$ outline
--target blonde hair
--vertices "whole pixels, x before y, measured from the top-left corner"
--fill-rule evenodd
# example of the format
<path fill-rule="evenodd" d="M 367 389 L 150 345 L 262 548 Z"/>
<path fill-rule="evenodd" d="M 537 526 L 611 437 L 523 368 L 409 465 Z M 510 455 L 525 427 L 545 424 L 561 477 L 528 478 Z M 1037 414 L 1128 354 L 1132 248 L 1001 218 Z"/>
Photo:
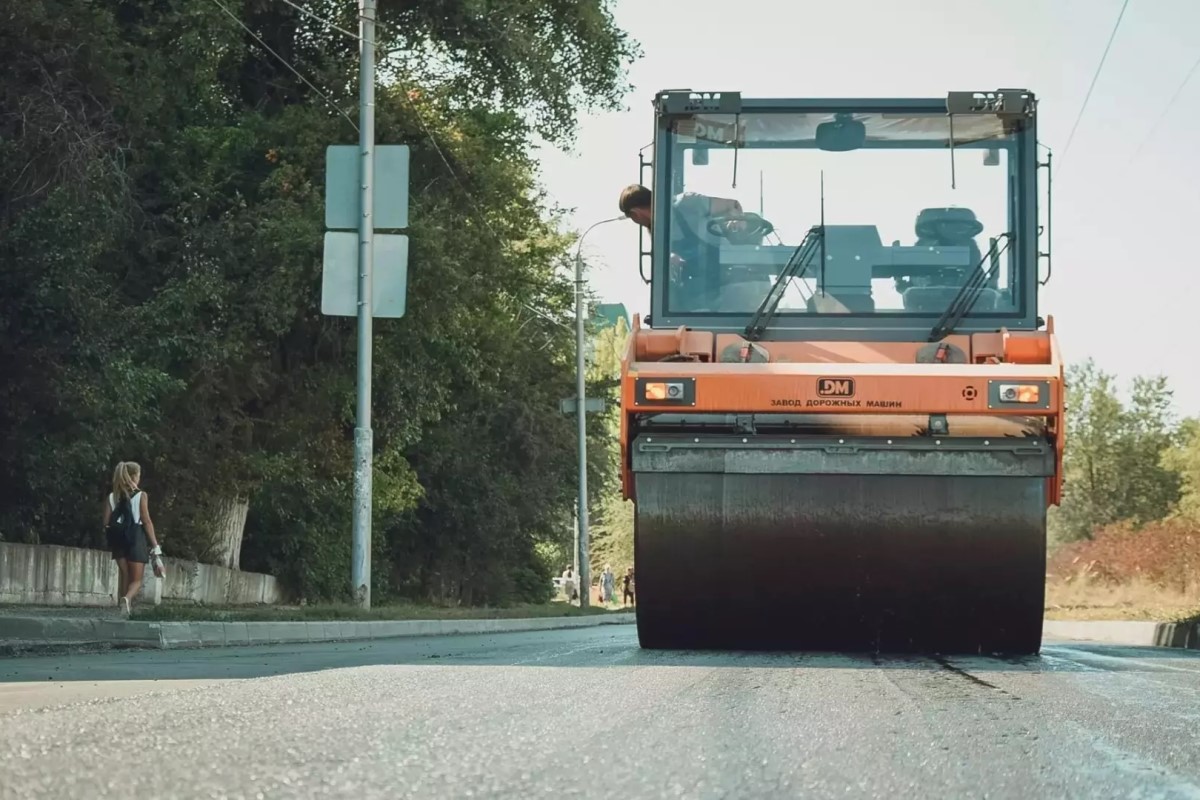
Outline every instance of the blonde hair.
<path fill-rule="evenodd" d="M 131 498 L 141 474 L 140 465 L 135 462 L 119 462 L 114 470 L 113 479 L 113 495 L 114 501 L 120 500 L 122 496 Z"/>

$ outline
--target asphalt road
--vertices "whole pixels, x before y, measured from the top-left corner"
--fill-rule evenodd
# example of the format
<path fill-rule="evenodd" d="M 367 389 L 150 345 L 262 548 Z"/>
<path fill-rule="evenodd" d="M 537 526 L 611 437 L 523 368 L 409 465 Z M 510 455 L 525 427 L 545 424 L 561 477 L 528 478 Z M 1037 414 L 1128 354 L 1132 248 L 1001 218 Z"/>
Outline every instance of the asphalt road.
<path fill-rule="evenodd" d="M 338 644 L 0 659 L 0 798 L 281 798 L 286 797 L 413 798 L 762 798 L 781 797 L 1200 798 L 1200 654 L 1185 651 L 1048 642 L 1042 656 L 1015 660 L 902 658 L 838 655 L 660 653 L 639 651 L 631 625 L 591 629 Z"/>

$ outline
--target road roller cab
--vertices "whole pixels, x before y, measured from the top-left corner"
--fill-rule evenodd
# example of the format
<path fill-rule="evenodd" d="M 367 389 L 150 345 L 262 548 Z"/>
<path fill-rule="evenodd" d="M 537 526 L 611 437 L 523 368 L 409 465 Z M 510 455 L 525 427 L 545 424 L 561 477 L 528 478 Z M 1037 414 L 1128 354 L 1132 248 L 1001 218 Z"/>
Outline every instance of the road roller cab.
<path fill-rule="evenodd" d="M 936 99 L 750 99 L 731 92 L 663 91 L 656 96 L 653 156 L 642 162 L 655 203 L 641 258 L 651 267 L 651 312 L 644 326 L 636 316 L 621 379 L 623 491 L 635 503 L 639 638 L 644 647 L 707 647 L 1031 653 L 1040 647 L 1044 591 L 1046 510 L 1061 494 L 1063 369 L 1051 320 L 1038 315 L 1040 248 L 1036 98 L 1025 90 L 953 93 Z M 752 213 L 715 216 L 683 211 L 697 195 L 736 199 Z M 691 241 L 682 260 L 672 248 Z"/>

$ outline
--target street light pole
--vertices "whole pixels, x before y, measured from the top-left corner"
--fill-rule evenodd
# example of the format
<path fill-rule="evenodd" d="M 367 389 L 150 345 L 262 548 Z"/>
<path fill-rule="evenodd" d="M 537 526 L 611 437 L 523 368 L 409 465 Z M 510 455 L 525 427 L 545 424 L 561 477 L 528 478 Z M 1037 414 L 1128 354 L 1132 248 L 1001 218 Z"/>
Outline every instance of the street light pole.
<path fill-rule="evenodd" d="M 375 131 L 375 22 L 376 0 L 359 0 L 361 53 L 360 70 L 360 107 L 359 112 L 361 205 L 359 223 L 359 245 L 357 367 L 356 425 L 354 439 L 354 497 L 352 531 L 352 585 L 354 601 L 361 608 L 370 609 L 373 433 L 371 424 L 373 289 L 373 195 Z"/>
<path fill-rule="evenodd" d="M 590 604 L 590 574 L 588 544 L 587 469 L 585 358 L 585 309 L 582 248 L 585 237 L 595 228 L 601 225 L 625 219 L 624 215 L 594 223 L 581 235 L 577 247 L 575 262 L 576 386 L 577 391 L 576 402 L 578 448 L 578 514 L 576 547 L 579 561 L 580 608 L 588 608 Z"/>

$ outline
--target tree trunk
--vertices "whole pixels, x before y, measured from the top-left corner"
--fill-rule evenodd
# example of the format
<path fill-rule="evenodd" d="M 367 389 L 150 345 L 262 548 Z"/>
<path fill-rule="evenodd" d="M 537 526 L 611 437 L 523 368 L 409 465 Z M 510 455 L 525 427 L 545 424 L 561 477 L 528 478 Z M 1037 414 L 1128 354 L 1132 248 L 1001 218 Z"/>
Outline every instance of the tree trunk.
<path fill-rule="evenodd" d="M 230 497 L 220 501 L 214 514 L 215 526 L 213 533 L 213 541 L 218 565 L 234 569 L 240 569 L 240 554 L 249 505 L 248 498 Z"/>

